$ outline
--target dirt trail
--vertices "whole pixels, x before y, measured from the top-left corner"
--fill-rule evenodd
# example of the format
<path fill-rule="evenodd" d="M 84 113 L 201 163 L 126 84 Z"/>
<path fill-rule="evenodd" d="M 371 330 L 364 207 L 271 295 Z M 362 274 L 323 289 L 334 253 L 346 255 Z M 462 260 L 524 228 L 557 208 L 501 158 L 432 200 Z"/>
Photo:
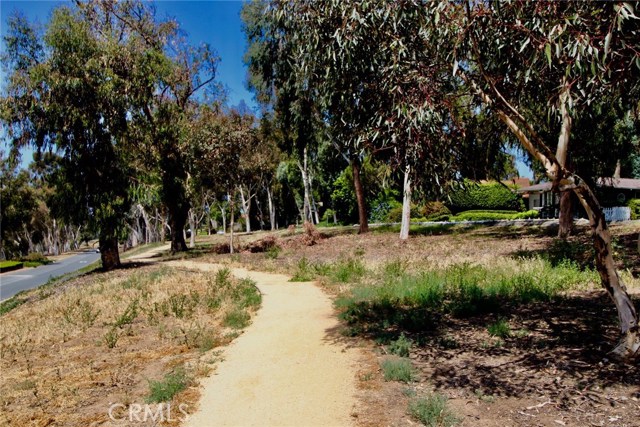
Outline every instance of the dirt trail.
<path fill-rule="evenodd" d="M 212 376 L 202 381 L 203 390 L 198 411 L 184 424 L 191 427 L 232 426 L 348 426 L 354 424 L 351 416 L 356 404 L 356 382 L 355 378 L 360 352 L 339 342 L 338 323 L 329 298 L 314 283 L 292 283 L 283 275 L 255 272 L 242 269 L 232 269 L 232 274 L 239 278 L 248 277 L 256 282 L 263 296 L 262 306 L 245 332 L 224 350 L 223 359 Z M 188 261 L 169 262 L 168 265 L 215 271 L 219 266 Z"/>

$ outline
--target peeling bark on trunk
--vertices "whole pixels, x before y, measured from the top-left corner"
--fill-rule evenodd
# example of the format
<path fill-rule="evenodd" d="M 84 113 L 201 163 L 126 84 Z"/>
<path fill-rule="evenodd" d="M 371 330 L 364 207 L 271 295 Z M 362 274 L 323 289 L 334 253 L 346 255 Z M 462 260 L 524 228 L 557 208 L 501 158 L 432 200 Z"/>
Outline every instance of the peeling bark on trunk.
<path fill-rule="evenodd" d="M 367 233 L 369 231 L 366 204 L 363 187 L 360 176 L 361 168 L 358 160 L 354 159 L 351 164 L 352 166 L 354 185 L 358 207 L 359 223 L 359 234 Z"/>
<path fill-rule="evenodd" d="M 407 166 L 404 173 L 403 200 L 402 219 L 402 223 L 400 233 L 400 240 L 407 240 L 409 236 L 410 220 L 411 198 L 411 187 L 410 172 L 410 168 Z"/>

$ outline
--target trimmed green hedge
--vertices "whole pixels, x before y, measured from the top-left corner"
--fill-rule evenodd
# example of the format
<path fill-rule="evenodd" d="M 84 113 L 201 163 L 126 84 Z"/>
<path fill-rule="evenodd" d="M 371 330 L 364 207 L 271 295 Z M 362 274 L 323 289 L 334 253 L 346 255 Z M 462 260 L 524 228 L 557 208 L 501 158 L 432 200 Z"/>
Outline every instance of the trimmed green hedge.
<path fill-rule="evenodd" d="M 450 221 L 471 221 L 494 220 L 506 220 L 529 219 L 537 218 L 539 214 L 537 210 L 532 210 L 524 212 L 508 211 L 492 211 L 472 210 L 463 212 L 450 218 Z"/>
<path fill-rule="evenodd" d="M 23 263 L 18 261 L 1 261 L 0 264 L 0 272 L 5 272 L 17 270 L 23 268 Z"/>
<path fill-rule="evenodd" d="M 496 182 L 493 183 L 479 184 L 469 181 L 464 181 L 464 188 L 459 189 L 450 194 L 450 201 L 448 204 L 449 209 L 455 213 L 474 210 L 499 210 L 520 211 L 524 210 L 524 204 L 520 196 L 506 187 Z"/>

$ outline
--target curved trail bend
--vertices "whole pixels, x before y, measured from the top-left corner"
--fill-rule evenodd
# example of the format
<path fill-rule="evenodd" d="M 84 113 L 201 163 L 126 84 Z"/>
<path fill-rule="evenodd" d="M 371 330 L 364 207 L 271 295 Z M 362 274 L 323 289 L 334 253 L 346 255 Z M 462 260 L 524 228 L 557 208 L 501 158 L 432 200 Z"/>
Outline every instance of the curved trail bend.
<path fill-rule="evenodd" d="M 239 278 L 247 277 L 255 281 L 263 296 L 262 304 L 249 327 L 223 351 L 223 361 L 219 363 L 214 374 L 200 382 L 203 388 L 198 411 L 191 415 L 185 425 L 192 427 L 234 426 L 350 426 L 354 424 L 351 414 L 356 406 L 356 382 L 355 375 L 361 354 L 358 349 L 350 348 L 339 342 L 338 322 L 330 298 L 312 282 L 289 282 L 287 276 L 231 268 L 232 275 Z M 167 264 L 191 269 L 216 270 L 219 266 L 189 261 L 168 262 Z"/>

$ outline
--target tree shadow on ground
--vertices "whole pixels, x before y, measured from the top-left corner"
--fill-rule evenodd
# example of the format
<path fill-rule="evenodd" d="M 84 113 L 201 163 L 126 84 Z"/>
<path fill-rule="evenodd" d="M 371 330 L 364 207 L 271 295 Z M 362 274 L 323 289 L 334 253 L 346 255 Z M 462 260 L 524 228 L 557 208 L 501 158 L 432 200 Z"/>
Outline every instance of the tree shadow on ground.
<path fill-rule="evenodd" d="M 490 337 L 486 328 L 495 318 L 478 318 L 452 321 L 440 331 L 453 338 L 459 345 L 453 349 L 444 348 L 435 341 L 436 345 L 424 345 L 417 350 L 418 360 L 430 366 L 424 372 L 437 387 L 466 389 L 472 392 L 480 391 L 487 395 L 523 397 L 544 395 L 563 405 L 571 406 L 575 397 L 589 391 L 600 390 L 617 385 L 637 387 L 640 382 L 640 368 L 636 365 L 618 363 L 611 359 L 609 352 L 617 342 L 618 333 L 616 312 L 609 298 L 602 292 L 593 292 L 583 296 L 565 297 L 551 303 L 537 303 L 511 310 L 504 314 L 511 327 L 511 335 L 501 338 Z"/>
<path fill-rule="evenodd" d="M 503 306 L 488 314 L 465 318 L 442 315 L 418 308 L 396 307 L 378 307 L 359 323 L 352 323 L 349 331 L 354 334 L 364 335 L 382 344 L 387 344 L 402 334 L 413 341 L 412 358 L 424 378 L 437 388 L 463 390 L 470 393 L 512 397 L 537 397 L 545 395 L 563 405 L 571 405 L 576 396 L 592 393 L 584 399 L 600 399 L 595 391 L 616 385 L 637 387 L 640 382 L 640 366 L 618 363 L 611 359 L 609 352 L 617 343 L 618 333 L 615 308 L 606 294 L 598 291 L 520 306 Z M 494 323 L 502 318 L 510 325 L 510 333 L 499 338 L 488 334 L 487 326 Z"/>

